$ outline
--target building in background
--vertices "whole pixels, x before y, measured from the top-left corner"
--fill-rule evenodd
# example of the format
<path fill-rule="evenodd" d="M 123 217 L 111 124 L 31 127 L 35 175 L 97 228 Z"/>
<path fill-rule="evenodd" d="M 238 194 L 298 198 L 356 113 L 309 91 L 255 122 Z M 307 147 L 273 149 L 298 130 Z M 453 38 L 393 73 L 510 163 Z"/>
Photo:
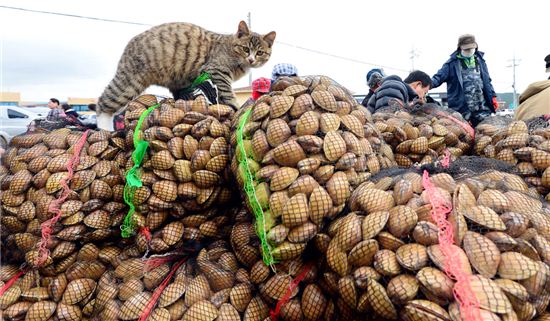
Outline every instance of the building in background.
<path fill-rule="evenodd" d="M 80 114 L 95 114 L 95 112 L 88 109 L 88 105 L 93 103 L 96 104 L 98 99 L 94 98 L 82 98 L 68 97 L 67 102 L 72 108 L 73 109 Z"/>
<path fill-rule="evenodd" d="M 243 87 L 235 88 L 234 91 L 238 105 L 239 106 L 241 106 L 251 97 L 252 93 L 252 87 L 250 86 L 247 86 Z"/>
<path fill-rule="evenodd" d="M 21 98 L 20 93 L 16 92 L 0 92 L 0 105 L 7 106 L 19 106 Z"/>

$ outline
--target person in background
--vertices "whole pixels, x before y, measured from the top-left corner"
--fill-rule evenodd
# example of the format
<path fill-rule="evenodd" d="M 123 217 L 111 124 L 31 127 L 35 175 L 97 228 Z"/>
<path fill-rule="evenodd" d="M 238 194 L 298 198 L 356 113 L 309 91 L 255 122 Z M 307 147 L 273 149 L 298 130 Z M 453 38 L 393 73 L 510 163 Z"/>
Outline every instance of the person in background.
<path fill-rule="evenodd" d="M 385 76 L 386 76 L 382 68 L 374 68 L 369 71 L 366 76 L 367 84 L 369 88 L 369 92 L 363 100 L 361 104 L 365 107 L 368 107 L 368 102 L 374 93 L 380 86 Z"/>
<path fill-rule="evenodd" d="M 47 106 L 51 109 L 46 117 L 46 120 L 51 121 L 56 121 L 60 120 L 65 117 L 65 114 L 63 109 L 61 108 L 59 100 L 55 98 L 50 98 L 50 99 Z"/>
<path fill-rule="evenodd" d="M 442 67 L 432 78 L 432 88 L 438 88 L 442 83 L 447 83 L 447 89 L 448 103 L 449 107 L 458 112 L 475 127 L 479 123 L 486 117 L 493 113 L 498 109 L 498 105 L 495 93 L 486 63 L 483 57 L 484 53 L 478 50 L 478 45 L 473 35 L 466 34 L 459 37 L 456 51 L 451 54 L 449 59 L 444 63 Z"/>
<path fill-rule="evenodd" d="M 95 113 L 97 105 L 94 103 L 90 103 L 89 105 L 88 103 L 88 107 L 87 105 L 89 111 L 94 111 Z"/>
<path fill-rule="evenodd" d="M 532 118 L 543 116 L 547 121 L 550 117 L 550 77 L 549 79 L 532 83 L 525 90 L 519 97 L 519 105 L 514 114 L 515 120 L 528 120 Z M 546 72 L 550 73 L 550 55 L 545 56 Z"/>
<path fill-rule="evenodd" d="M 272 84 L 279 78 L 283 76 L 291 77 L 296 76 L 298 76 L 298 72 L 297 67 L 291 64 L 287 63 L 279 63 L 281 64 L 276 64 L 273 68 L 272 73 L 271 84 Z"/>
<path fill-rule="evenodd" d="M 61 105 L 66 115 L 67 116 L 71 116 L 75 118 L 78 118 L 79 114 L 73 109 L 71 108 L 73 107 L 68 104 L 65 103 Z"/>
<path fill-rule="evenodd" d="M 385 78 L 378 89 L 374 93 L 370 99 L 367 108 L 373 113 L 382 108 L 390 105 L 390 101 L 397 100 L 402 106 L 409 105 L 415 101 L 421 102 L 421 103 L 425 102 L 425 95 L 430 90 L 432 83 L 429 75 L 421 71 L 417 70 L 410 73 L 404 81 L 397 75 L 392 75 Z"/>
<path fill-rule="evenodd" d="M 244 108 L 251 105 L 262 96 L 270 92 L 271 80 L 267 78 L 263 77 L 261 77 L 256 79 L 252 82 L 252 94 L 250 98 L 243 104 L 241 108 Z"/>

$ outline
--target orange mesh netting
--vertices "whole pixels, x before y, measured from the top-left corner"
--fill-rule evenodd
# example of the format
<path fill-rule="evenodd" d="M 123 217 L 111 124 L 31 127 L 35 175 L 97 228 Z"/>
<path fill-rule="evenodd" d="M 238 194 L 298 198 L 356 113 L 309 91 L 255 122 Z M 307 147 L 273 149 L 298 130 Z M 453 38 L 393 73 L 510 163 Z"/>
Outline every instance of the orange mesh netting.
<path fill-rule="evenodd" d="M 68 174 L 60 182 L 62 189 L 62 193 L 60 197 L 54 200 L 49 204 L 48 211 L 55 214 L 52 218 L 46 221 L 41 224 L 41 233 L 42 235 L 41 240 L 38 245 L 38 253 L 35 264 L 39 267 L 42 266 L 49 256 L 49 251 L 48 247 L 51 239 L 51 234 L 54 226 L 60 218 L 62 213 L 60 208 L 67 198 L 71 191 L 67 183 L 73 178 L 75 168 L 77 167 L 80 160 L 80 153 L 86 142 L 88 134 L 90 130 L 86 130 L 78 142 L 74 147 L 74 152 L 72 157 L 68 160 L 67 165 Z"/>
<path fill-rule="evenodd" d="M 277 321 L 280 313 L 281 308 L 289 301 L 291 297 L 293 292 L 301 281 L 304 279 L 313 266 L 314 262 L 310 262 L 306 264 L 300 274 L 296 276 L 289 285 L 289 286 L 285 294 L 278 302 L 274 311 L 272 309 L 270 312 L 270 316 L 273 321 Z"/>
<path fill-rule="evenodd" d="M 439 193 L 433 184 L 430 180 L 428 172 L 424 170 L 423 177 L 423 186 L 427 193 L 432 209 L 431 215 L 438 227 L 438 239 L 440 247 L 445 259 L 445 272 L 448 276 L 456 281 L 453 290 L 454 296 L 460 306 L 460 311 L 464 320 L 471 321 L 481 320 L 479 309 L 479 303 L 470 286 L 469 280 L 470 276 L 462 271 L 461 266 L 461 261 L 455 247 L 451 246 L 454 244 L 454 234 L 453 227 L 447 219 L 447 215 L 452 211 L 452 204 L 449 204 Z"/>
<path fill-rule="evenodd" d="M 178 269 L 187 259 L 186 257 L 175 264 L 172 268 L 170 272 L 167 276 L 154 292 L 151 298 L 148 302 L 138 320 L 139 321 L 146 321 L 149 315 L 152 311 L 163 291 L 166 287 L 172 278 L 174 274 Z"/>

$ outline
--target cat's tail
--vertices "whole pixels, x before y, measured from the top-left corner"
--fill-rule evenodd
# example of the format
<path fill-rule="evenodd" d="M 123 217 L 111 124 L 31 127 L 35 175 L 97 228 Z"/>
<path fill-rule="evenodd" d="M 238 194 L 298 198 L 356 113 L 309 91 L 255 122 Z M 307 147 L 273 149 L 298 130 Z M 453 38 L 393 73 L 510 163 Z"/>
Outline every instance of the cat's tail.
<path fill-rule="evenodd" d="M 105 89 L 100 97 L 99 96 L 97 107 L 97 127 L 103 129 L 110 130 L 112 131 L 114 127 L 113 123 L 114 115 L 116 112 L 125 107 L 128 102 L 139 95 L 146 87 L 146 84 L 136 75 L 129 76 L 129 75 L 118 73 L 117 74 Z"/>

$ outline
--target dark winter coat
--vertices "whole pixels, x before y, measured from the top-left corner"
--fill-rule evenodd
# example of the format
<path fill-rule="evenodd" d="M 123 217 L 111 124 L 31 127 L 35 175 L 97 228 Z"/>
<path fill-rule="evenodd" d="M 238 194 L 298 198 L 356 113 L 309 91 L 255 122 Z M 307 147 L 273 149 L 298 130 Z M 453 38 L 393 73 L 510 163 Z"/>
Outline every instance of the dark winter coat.
<path fill-rule="evenodd" d="M 399 76 L 393 75 L 385 78 L 381 84 L 381 86 L 376 90 L 374 94 L 370 99 L 368 103 L 368 110 L 374 113 L 375 111 L 383 107 L 389 106 L 389 104 L 392 99 L 398 99 L 401 103 L 406 104 L 411 101 L 418 96 L 414 90 L 407 84 L 403 82 Z"/>
<path fill-rule="evenodd" d="M 465 99 L 463 83 L 461 60 L 457 57 L 459 51 L 455 51 L 450 57 L 448 61 L 444 63 L 442 67 L 432 78 L 432 88 L 436 88 L 446 82 L 447 84 L 447 97 L 449 107 L 462 114 L 468 112 L 468 108 Z M 494 113 L 494 107 L 491 99 L 496 96 L 496 94 L 492 85 L 488 70 L 487 65 L 483 57 L 484 53 L 479 51 L 475 51 L 476 62 L 480 69 L 480 72 L 483 83 L 483 93 L 486 104 Z"/>
<path fill-rule="evenodd" d="M 368 107 L 368 102 L 373 95 L 374 95 L 374 91 L 370 89 L 369 90 L 369 91 L 367 95 L 365 97 L 361 103 L 364 107 Z"/>

